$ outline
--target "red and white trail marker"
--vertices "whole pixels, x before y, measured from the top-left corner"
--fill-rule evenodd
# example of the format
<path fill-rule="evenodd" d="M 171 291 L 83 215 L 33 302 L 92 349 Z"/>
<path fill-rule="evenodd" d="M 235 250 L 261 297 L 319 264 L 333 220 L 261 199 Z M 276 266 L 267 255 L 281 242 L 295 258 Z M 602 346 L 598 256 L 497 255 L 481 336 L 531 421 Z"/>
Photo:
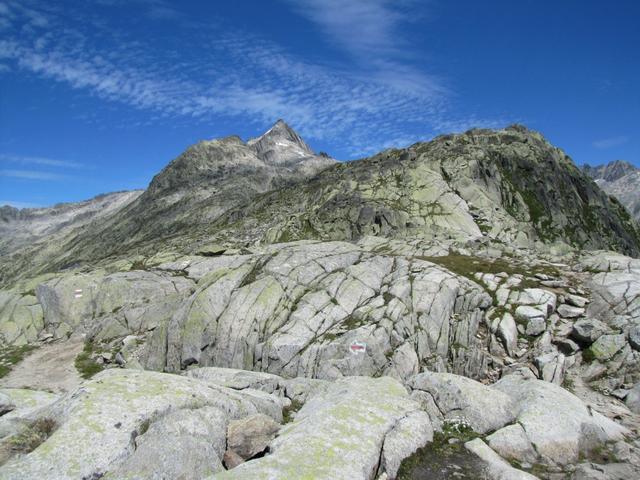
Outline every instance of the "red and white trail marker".
<path fill-rule="evenodd" d="M 354 341 L 350 344 L 349 349 L 352 354 L 361 354 L 366 352 L 366 343 L 357 341 Z"/>
<path fill-rule="evenodd" d="M 76 298 L 80 298 L 84 295 L 82 295 L 83 290 L 81 289 L 76 289 L 74 292 L 74 297 Z"/>

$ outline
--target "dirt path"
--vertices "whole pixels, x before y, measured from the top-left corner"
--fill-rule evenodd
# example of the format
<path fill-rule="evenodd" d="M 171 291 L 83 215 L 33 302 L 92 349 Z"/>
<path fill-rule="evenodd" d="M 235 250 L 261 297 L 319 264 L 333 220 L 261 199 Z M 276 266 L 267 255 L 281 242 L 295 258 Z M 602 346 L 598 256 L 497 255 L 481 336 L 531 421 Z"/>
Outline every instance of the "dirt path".
<path fill-rule="evenodd" d="M 42 346 L 36 350 L 19 363 L 14 365 L 10 373 L 0 380 L 0 387 L 17 388 L 25 388 L 50 391 L 56 393 L 62 393 L 76 388 L 82 380 L 77 371 L 74 364 L 75 357 L 82 351 L 84 345 L 82 339 L 70 339 L 63 342 L 58 342 Z"/>

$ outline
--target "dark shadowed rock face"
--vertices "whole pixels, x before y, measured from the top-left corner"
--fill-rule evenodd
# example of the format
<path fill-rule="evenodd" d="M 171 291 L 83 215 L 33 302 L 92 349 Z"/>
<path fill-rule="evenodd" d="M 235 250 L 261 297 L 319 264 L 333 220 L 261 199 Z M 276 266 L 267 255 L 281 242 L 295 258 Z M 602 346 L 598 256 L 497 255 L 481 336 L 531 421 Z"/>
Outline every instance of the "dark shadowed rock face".
<path fill-rule="evenodd" d="M 594 167 L 586 165 L 582 168 L 604 191 L 617 199 L 631 214 L 638 221 L 640 221 L 640 169 L 625 161 L 617 160 L 605 165 Z"/>

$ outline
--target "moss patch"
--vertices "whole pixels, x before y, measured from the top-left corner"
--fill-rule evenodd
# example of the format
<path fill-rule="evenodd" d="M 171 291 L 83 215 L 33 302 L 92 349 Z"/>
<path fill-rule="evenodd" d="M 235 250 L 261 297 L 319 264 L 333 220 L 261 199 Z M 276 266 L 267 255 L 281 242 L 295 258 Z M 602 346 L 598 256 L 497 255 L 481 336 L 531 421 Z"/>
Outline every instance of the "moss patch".
<path fill-rule="evenodd" d="M 479 436 L 466 424 L 454 422 L 445 422 L 442 432 L 435 432 L 433 442 L 421 448 L 402 462 L 397 475 L 397 480 L 415 480 L 423 478 L 443 479 L 448 478 L 477 479 L 479 469 L 482 463 L 476 456 L 464 448 L 464 443 Z"/>
<path fill-rule="evenodd" d="M 296 413 L 303 407 L 303 403 L 297 400 L 292 400 L 291 404 L 287 407 L 284 408 L 282 412 L 283 416 L 283 424 L 289 423 L 293 421 Z"/>
<path fill-rule="evenodd" d="M 104 369 L 104 365 L 98 363 L 92 356 L 92 355 L 102 350 L 93 342 L 86 342 L 82 352 L 77 355 L 74 363 L 77 370 L 82 378 L 88 379 Z"/>
<path fill-rule="evenodd" d="M 422 260 L 428 261 L 442 266 L 453 272 L 477 282 L 474 276 L 476 272 L 495 274 L 506 272 L 509 276 L 516 275 L 530 276 L 539 273 L 555 277 L 560 274 L 553 266 L 528 266 L 520 264 L 513 258 L 503 259 L 505 258 L 494 259 L 456 254 L 439 257 L 416 257 Z"/>
<path fill-rule="evenodd" d="M 12 450 L 22 453 L 30 453 L 47 440 L 57 428 L 57 424 L 55 420 L 49 417 L 45 417 L 36 420 L 29 425 L 23 432 L 11 438 L 10 442 Z"/>

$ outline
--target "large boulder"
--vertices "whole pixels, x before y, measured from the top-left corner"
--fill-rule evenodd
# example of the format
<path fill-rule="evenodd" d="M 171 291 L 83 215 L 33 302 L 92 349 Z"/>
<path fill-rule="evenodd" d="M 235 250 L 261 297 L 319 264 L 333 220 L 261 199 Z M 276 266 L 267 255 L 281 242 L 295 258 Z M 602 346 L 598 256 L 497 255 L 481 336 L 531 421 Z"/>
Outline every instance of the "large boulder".
<path fill-rule="evenodd" d="M 247 417 L 229 422 L 227 430 L 227 448 L 238 454 L 242 459 L 247 460 L 258 454 L 263 452 L 274 437 L 279 428 L 279 424 L 274 421 L 271 417 L 263 414 L 255 414 Z"/>
<path fill-rule="evenodd" d="M 197 380 L 168 374 L 131 370 L 111 369 L 101 373 L 75 391 L 62 397 L 54 403 L 33 413 L 32 417 L 53 419 L 58 427 L 49 438 L 28 455 L 14 458 L 0 468 L 0 478 L 46 478 L 54 480 L 86 478 L 122 478 L 128 476 L 136 478 L 164 478 L 164 469 L 175 474 L 172 478 L 192 478 L 221 469 L 227 425 L 230 420 L 261 412 L 264 402 L 254 402 L 253 397 L 237 391 L 204 383 Z M 190 447 L 184 450 L 179 446 L 182 440 Z M 174 459 L 170 466 L 165 459 Z"/>
<path fill-rule="evenodd" d="M 626 345 L 626 340 L 625 335 L 621 334 L 615 335 L 602 335 L 591 345 L 590 350 L 594 358 L 598 360 L 605 361 L 610 359 Z"/>
<path fill-rule="evenodd" d="M 141 432 L 134 440 L 135 449 L 123 463 L 110 470 L 101 478 L 113 480 L 133 478 L 138 479 L 194 479 L 203 478 L 223 469 L 221 462 L 225 451 L 225 426 L 229 420 L 222 415 L 219 406 L 208 406 L 194 409 L 182 409 L 171 412 L 151 424 L 145 432 Z"/>
<path fill-rule="evenodd" d="M 609 330 L 608 326 L 602 322 L 596 319 L 589 318 L 587 319 L 579 320 L 574 323 L 572 328 L 571 335 L 576 341 L 582 345 L 590 345 Z"/>
<path fill-rule="evenodd" d="M 430 395 L 444 420 L 464 423 L 470 427 L 476 432 L 483 434 L 500 428 L 506 424 L 511 423 L 515 418 L 513 401 L 508 395 L 471 379 L 453 374 L 427 372 L 411 377 L 407 385 L 416 392 L 423 392 Z"/>
<path fill-rule="evenodd" d="M 4 388 L 0 390 L 0 395 L 6 412 L 0 416 L 0 439 L 9 438 L 13 435 L 17 434 L 28 424 L 35 412 L 56 401 L 60 396 L 49 392 L 28 389 L 10 388 Z"/>
<path fill-rule="evenodd" d="M 365 377 L 351 377 L 337 380 L 325 391 L 309 399 L 300 411 L 293 422 L 286 425 L 269 447 L 269 455 L 242 464 L 231 470 L 215 474 L 214 479 L 254 479 L 258 478 L 285 479 L 293 478 L 334 479 L 371 479 L 376 475 L 382 454 L 384 465 L 391 470 L 396 469 L 403 456 L 407 456 L 429 439 L 428 425 L 417 404 L 409 399 L 408 393 L 400 383 L 388 377 L 374 379 Z M 425 433 L 412 437 L 411 432 L 417 429 Z M 385 450 L 387 437 L 391 443 Z"/>
<path fill-rule="evenodd" d="M 629 431 L 587 406 L 577 396 L 554 384 L 522 376 L 515 373 L 502 378 L 491 387 L 508 395 L 513 401 L 513 413 L 524 430 L 529 441 L 543 462 L 562 465 L 575 463 L 581 455 L 607 442 L 621 439 Z M 530 451 L 525 448 L 519 461 L 525 461 L 530 455 Z M 512 450 L 512 455 L 516 455 L 516 450 Z"/>
<path fill-rule="evenodd" d="M 633 412 L 640 415 L 640 383 L 637 383 L 627 394 L 625 398 L 625 403 L 628 408 Z"/>
<path fill-rule="evenodd" d="M 466 443 L 465 447 L 485 462 L 488 475 L 493 480 L 537 480 L 537 477 L 528 473 L 517 469 L 513 467 L 497 454 L 482 440 L 478 438 Z"/>

